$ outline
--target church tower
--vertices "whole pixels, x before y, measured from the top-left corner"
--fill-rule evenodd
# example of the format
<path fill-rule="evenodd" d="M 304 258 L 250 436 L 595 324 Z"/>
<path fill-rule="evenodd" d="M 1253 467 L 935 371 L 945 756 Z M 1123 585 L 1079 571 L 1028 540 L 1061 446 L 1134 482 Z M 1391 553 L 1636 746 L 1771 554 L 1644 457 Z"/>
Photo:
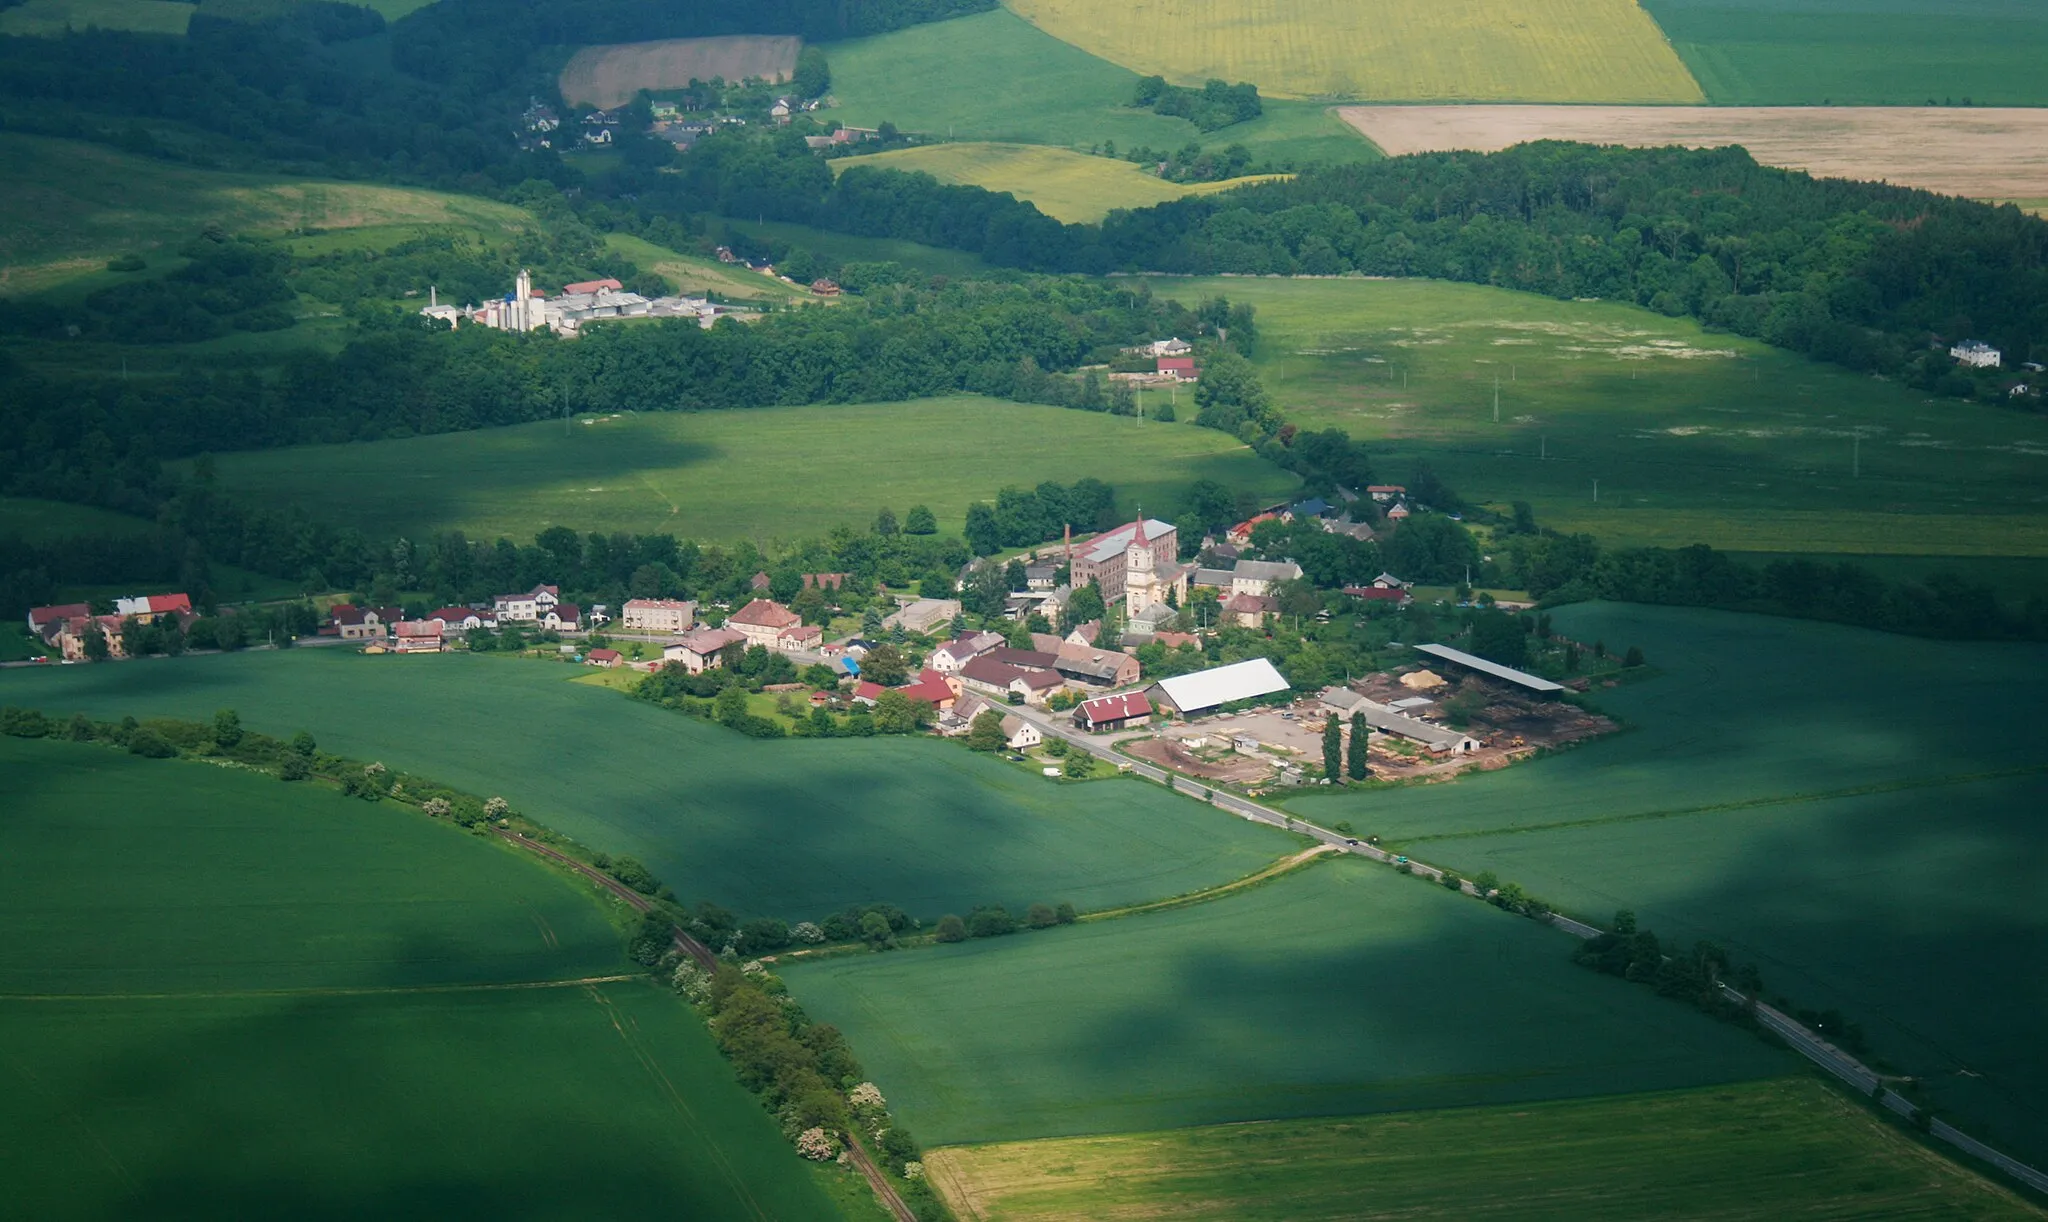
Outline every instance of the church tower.
<path fill-rule="evenodd" d="M 1133 614 L 1163 600 L 1152 549 L 1145 539 L 1144 520 L 1140 517 L 1132 543 L 1125 551 L 1126 565 L 1125 589 L 1127 614 Z"/>

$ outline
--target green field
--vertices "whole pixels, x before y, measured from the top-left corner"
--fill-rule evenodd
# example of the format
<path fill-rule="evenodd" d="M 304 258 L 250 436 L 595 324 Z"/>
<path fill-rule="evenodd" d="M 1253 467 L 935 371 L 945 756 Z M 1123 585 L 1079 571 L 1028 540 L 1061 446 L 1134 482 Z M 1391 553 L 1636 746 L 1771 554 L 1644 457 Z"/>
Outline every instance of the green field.
<path fill-rule="evenodd" d="M 460 529 L 473 538 L 511 537 L 522 540 L 555 523 L 586 531 L 669 532 L 706 541 L 818 538 L 837 525 L 864 526 L 884 504 L 901 514 L 912 504 L 927 503 L 948 532 L 961 528 L 969 502 L 993 498 L 999 487 L 1094 476 L 1113 484 L 1122 511 L 1171 515 L 1192 482 L 1209 477 L 1264 498 L 1284 496 L 1296 481 L 1226 435 L 1196 427 L 972 397 L 892 403 L 629 415 L 587 423 L 537 424 L 385 442 L 304 447 L 223 455 L 217 461 L 222 487 L 268 503 L 314 505 L 374 535 Z M 383 487 L 389 496 L 350 496 L 362 487 Z M 989 445 L 961 446 L 962 436 L 983 436 Z"/>
<path fill-rule="evenodd" d="M 606 246 L 643 269 L 664 277 L 677 292 L 704 295 L 729 301 L 786 303 L 796 300 L 810 300 L 809 295 L 782 281 L 744 268 L 724 265 L 713 259 L 673 251 L 629 234 L 613 233 L 605 235 Z"/>
<path fill-rule="evenodd" d="M 1338 858 L 1222 900 L 1169 912 L 901 954 L 786 965 L 783 976 L 809 1013 L 844 1030 L 906 1124 L 928 1143 L 948 1144 L 1152 1129 L 1242 1120 L 1391 1111 L 1581 1096 L 1724 1082 L 1783 1073 L 1793 1062 L 1749 1036 L 1629 985 L 1573 967 L 1559 934 L 1385 869 Z"/>
<path fill-rule="evenodd" d="M 856 902 L 889 901 L 926 920 L 986 903 L 1070 902 L 1089 910 L 1180 894 L 1246 875 L 1299 847 L 1295 837 L 1233 819 L 1134 779 L 1069 786 L 931 739 L 756 740 L 574 680 L 584 668 L 485 656 L 363 657 L 348 649 L 307 649 L 8 672 L 6 702 L 70 713 L 203 716 L 233 706 L 251 727 L 288 734 L 305 725 L 327 749 L 423 773 L 478 794 L 504 794 L 518 809 L 599 849 L 640 858 L 689 902 L 710 899 L 747 915 L 816 918 Z"/>
<path fill-rule="evenodd" d="M 1195 87 L 1212 78 L 1254 82 L 1268 96 L 1416 101 L 1696 102 L 1701 92 L 1657 26 L 1634 0 L 1390 0 L 1367 6 L 1340 0 L 1164 0 L 1158 5 L 1101 4 L 1093 0 L 1005 0 L 1006 6 L 1060 40 L 1136 70 Z"/>
<path fill-rule="evenodd" d="M 905 239 L 883 238 L 846 234 L 793 223 L 746 221 L 743 217 L 712 221 L 716 235 L 722 239 L 730 235 L 748 236 L 763 241 L 779 241 L 840 262 L 895 262 L 933 276 L 941 275 L 959 279 L 988 278 L 993 270 L 972 252 L 926 245 Z"/>
<path fill-rule="evenodd" d="M 962 143 L 924 146 L 833 161 L 835 173 L 862 164 L 930 174 L 941 182 L 977 186 L 1031 202 L 1042 212 L 1066 223 L 1099 223 L 1111 210 L 1143 208 L 1190 194 L 1208 194 L 1267 179 L 1256 176 L 1205 184 L 1177 184 L 1160 178 L 1131 163 L 1032 144 Z"/>
<path fill-rule="evenodd" d="M 99 747 L 0 739 L 11 799 L 0 823 L 0 1049 L 0 1173 L 11 1210 L 25 1217 L 389 1216 L 607 1218 L 654 1209 L 691 1217 L 837 1217 L 819 1176 L 805 1168 L 684 1006 L 639 982 L 579 983 L 628 970 L 602 906 L 580 887 L 505 849 L 403 809 L 199 764 L 144 761 Z"/>
<path fill-rule="evenodd" d="M 196 5 L 175 0 L 30 0 L 0 11 L 0 36 L 60 36 L 69 31 L 83 32 L 88 29 L 122 30 L 153 34 L 184 35 Z"/>
<path fill-rule="evenodd" d="M 0 497 L 0 538 L 21 538 L 35 543 L 83 536 L 124 537 L 147 533 L 153 525 L 142 518 L 95 507 L 24 497 Z"/>
<path fill-rule="evenodd" d="M 1628 305 L 1562 301 L 1481 286 L 1423 281 L 1156 278 L 1154 289 L 1189 300 L 1216 293 L 1256 305 L 1261 338 L 1257 361 L 1276 401 L 1303 427 L 1338 427 L 1378 445 L 1380 475 L 1398 483 L 1424 458 L 1466 499 L 1487 502 L 1529 501 L 1543 526 L 1591 533 L 1612 544 L 1680 546 L 1698 541 L 1733 551 L 2048 558 L 2048 422 L 2036 415 L 1942 399 Z M 1493 422 L 1494 379 L 1500 382 L 1500 423 Z"/>
<path fill-rule="evenodd" d="M 1139 74 L 1054 38 L 1007 11 L 1000 10 L 831 46 L 835 120 L 871 128 L 887 120 L 903 129 L 949 139 L 1017 142 L 1087 149 L 1108 141 L 1125 150 L 1148 146 L 1165 153 L 1195 142 L 1213 150 L 1242 142 L 1258 160 L 1279 163 L 1362 160 L 1378 155 L 1369 143 L 1318 104 L 1269 100 L 1262 118 L 1204 134 L 1187 120 L 1163 116 L 1130 105 Z"/>
<path fill-rule="evenodd" d="M 1419 1217 L 1574 1221 L 1662 1217 L 1733 1219 L 2037 1219 L 2044 1215 L 2012 1194 L 1958 1168 L 1812 1078 L 1786 1078 L 1677 1091 L 1569 1101 L 1305 1121 L 1284 1121 L 952 1148 L 927 1153 L 926 1167 L 959 1216 L 986 1222 L 1044 1222 L 1083 1217 L 1103 1222 L 1135 1222 L 1167 1215 L 1190 1222 L 1291 1222 L 1301 1218 L 1404 1219 Z"/>
<path fill-rule="evenodd" d="M 2041 68 L 2048 51 L 2048 8 L 2028 0 L 1644 0 L 1644 6 L 1658 22 L 1713 103 L 1732 105 L 1905 105 L 1974 103 L 1979 106 L 2036 106 L 2048 104 L 2048 75 Z"/>
<path fill-rule="evenodd" d="M 211 221 L 233 232 L 277 234 L 306 229 L 348 229 L 372 226 L 455 227 L 497 235 L 524 228 L 530 218 L 519 208 L 487 200 L 417 189 L 211 171 L 125 154 L 100 145 L 0 132 L 0 172 L 11 185 L 0 199 L 0 294 L 21 294 L 62 286 L 75 293 L 124 280 L 121 274 L 104 272 L 105 261 L 120 254 L 141 254 L 156 272 L 177 263 L 173 251 Z"/>
<path fill-rule="evenodd" d="M 1876 1052 L 1922 1078 L 1974 1133 L 1991 1132 L 2034 1161 L 2048 1155 L 2048 1128 L 2032 1105 L 2048 1087 L 2036 1036 L 2048 989 L 2038 973 L 2010 969 L 2048 957 L 2048 920 L 2034 901 L 2034 881 L 2048 868 L 2048 770 L 2041 757 L 2048 647 L 1940 643 L 1796 621 L 1699 611 L 1589 604 L 1555 612 L 1559 629 L 1582 641 L 1641 646 L 1661 675 L 1596 695 L 1599 706 L 1629 723 L 1630 731 L 1538 763 L 1433 786 L 1297 801 L 1305 818 L 1348 820 L 1427 861 L 1471 874 L 1486 868 L 1577 914 L 1601 921 L 1622 907 L 1682 945 L 1709 938 L 1758 963 L 1771 991 L 1812 1009 L 1838 1008 L 1867 1029 Z"/>

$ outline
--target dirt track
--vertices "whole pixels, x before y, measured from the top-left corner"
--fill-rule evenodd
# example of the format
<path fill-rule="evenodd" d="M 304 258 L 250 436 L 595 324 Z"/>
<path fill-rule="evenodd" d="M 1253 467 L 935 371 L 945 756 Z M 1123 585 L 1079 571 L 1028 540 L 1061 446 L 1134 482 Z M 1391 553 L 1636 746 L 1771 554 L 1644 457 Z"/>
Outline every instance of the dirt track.
<path fill-rule="evenodd" d="M 1857 107 L 1696 107 L 1485 105 L 1481 106 L 1348 106 L 1337 113 L 1390 154 L 1450 150 L 1494 151 L 1533 140 L 1554 139 L 1634 146 L 1716 147 L 1740 143 L 1763 164 L 1806 170 L 1818 176 L 1884 181 L 1973 198 L 2034 200 L 2048 198 L 2048 109 Z"/>

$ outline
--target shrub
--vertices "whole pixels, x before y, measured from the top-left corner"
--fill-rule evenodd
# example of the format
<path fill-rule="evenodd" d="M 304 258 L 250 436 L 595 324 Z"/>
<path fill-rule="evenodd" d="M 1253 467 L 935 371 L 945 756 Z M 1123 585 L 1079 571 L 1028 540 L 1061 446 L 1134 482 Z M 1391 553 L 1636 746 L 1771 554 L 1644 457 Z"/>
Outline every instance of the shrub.
<path fill-rule="evenodd" d="M 790 931 L 796 940 L 813 945 L 826 941 L 826 935 L 820 926 L 813 922 L 805 921 L 797 923 Z"/>
<path fill-rule="evenodd" d="M 451 810 L 451 805 L 446 799 L 438 798 L 431 798 L 422 804 L 422 811 L 429 816 L 439 818 L 447 816 Z"/>
<path fill-rule="evenodd" d="M 1016 920 L 1002 906 L 976 908 L 969 916 L 967 923 L 971 936 L 978 938 L 1009 935 L 1017 930 Z"/>
<path fill-rule="evenodd" d="M 796 1141 L 796 1148 L 802 1157 L 815 1161 L 826 1161 L 836 1157 L 839 1152 L 837 1141 L 821 1127 L 812 1127 L 800 1134 Z"/>
<path fill-rule="evenodd" d="M 280 779 L 287 782 L 303 781 L 310 778 L 312 774 L 311 766 L 305 758 L 297 755 L 288 755 L 281 763 L 279 774 Z"/>
<path fill-rule="evenodd" d="M 886 1100 L 878 1088 L 871 1082 L 861 1082 L 848 1093 L 848 1103 L 856 1109 L 886 1109 Z"/>
<path fill-rule="evenodd" d="M 1055 908 L 1055 917 L 1058 924 L 1074 924 L 1077 920 L 1077 914 L 1073 905 L 1068 902 L 1062 902 Z"/>
<path fill-rule="evenodd" d="M 0 710 L 0 732 L 10 736 L 29 738 L 43 738 L 51 731 L 50 723 L 40 711 L 31 709 L 25 710 L 9 706 Z"/>
<path fill-rule="evenodd" d="M 497 820 L 505 818 L 510 812 L 509 804 L 501 797 L 494 796 L 486 801 L 483 812 L 486 819 Z"/>
<path fill-rule="evenodd" d="M 1624 668 L 1630 668 L 1639 667 L 1645 664 L 1645 658 L 1643 652 L 1639 646 L 1630 645 L 1627 650 L 1622 664 Z"/>
<path fill-rule="evenodd" d="M 174 757 L 177 753 L 177 749 L 159 733 L 151 729 L 138 729 L 129 737 L 128 746 L 130 753 L 148 758 L 161 759 Z"/>
<path fill-rule="evenodd" d="M 1446 870 L 1442 874 L 1440 880 L 1445 887 L 1454 890 L 1462 890 L 1463 880 L 1454 872 Z"/>
<path fill-rule="evenodd" d="M 1030 906 L 1027 913 L 1026 922 L 1032 929 L 1042 929 L 1050 927 L 1057 923 L 1057 916 L 1051 907 L 1042 903 L 1035 903 Z"/>
<path fill-rule="evenodd" d="M 964 941 L 969 936 L 964 922 L 956 915 L 948 914 L 940 918 L 935 927 L 935 938 L 942 943 L 954 943 Z"/>

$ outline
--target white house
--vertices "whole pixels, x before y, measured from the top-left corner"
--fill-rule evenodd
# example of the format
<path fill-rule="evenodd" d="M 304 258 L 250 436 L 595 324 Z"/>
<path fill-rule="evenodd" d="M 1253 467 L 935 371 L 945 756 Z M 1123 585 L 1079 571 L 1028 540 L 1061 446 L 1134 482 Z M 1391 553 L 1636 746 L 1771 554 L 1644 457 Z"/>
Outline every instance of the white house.
<path fill-rule="evenodd" d="M 551 585 L 538 585 L 529 592 L 499 595 L 494 600 L 494 612 L 499 622 L 537 622 L 559 603 L 559 587 Z"/>
<path fill-rule="evenodd" d="M 1002 728 L 1005 738 L 1005 745 L 1012 750 L 1023 750 L 1040 744 L 1043 740 L 1043 734 L 1037 725 L 1015 714 L 1008 714 L 1003 717 Z"/>
<path fill-rule="evenodd" d="M 685 636 L 683 640 L 664 646 L 663 663 L 680 663 L 691 675 L 721 666 L 721 653 L 728 645 L 745 642 L 746 638 L 739 632 L 727 629 L 701 628 Z"/>
<path fill-rule="evenodd" d="M 938 647 L 930 657 L 929 665 L 941 674 L 956 674 L 974 657 L 1007 644 L 1006 639 L 1000 634 L 992 632 L 969 633 Z"/>
<path fill-rule="evenodd" d="M 1949 355 L 1961 364 L 1973 368 L 1999 368 L 2002 361 L 2001 351 L 1979 340 L 1968 340 L 1953 346 L 1949 351 Z"/>
<path fill-rule="evenodd" d="M 1267 596 L 1273 583 L 1300 579 L 1303 573 L 1301 567 L 1291 560 L 1277 561 L 1260 561 L 1239 559 L 1232 571 L 1229 594 L 1237 595 Z"/>

